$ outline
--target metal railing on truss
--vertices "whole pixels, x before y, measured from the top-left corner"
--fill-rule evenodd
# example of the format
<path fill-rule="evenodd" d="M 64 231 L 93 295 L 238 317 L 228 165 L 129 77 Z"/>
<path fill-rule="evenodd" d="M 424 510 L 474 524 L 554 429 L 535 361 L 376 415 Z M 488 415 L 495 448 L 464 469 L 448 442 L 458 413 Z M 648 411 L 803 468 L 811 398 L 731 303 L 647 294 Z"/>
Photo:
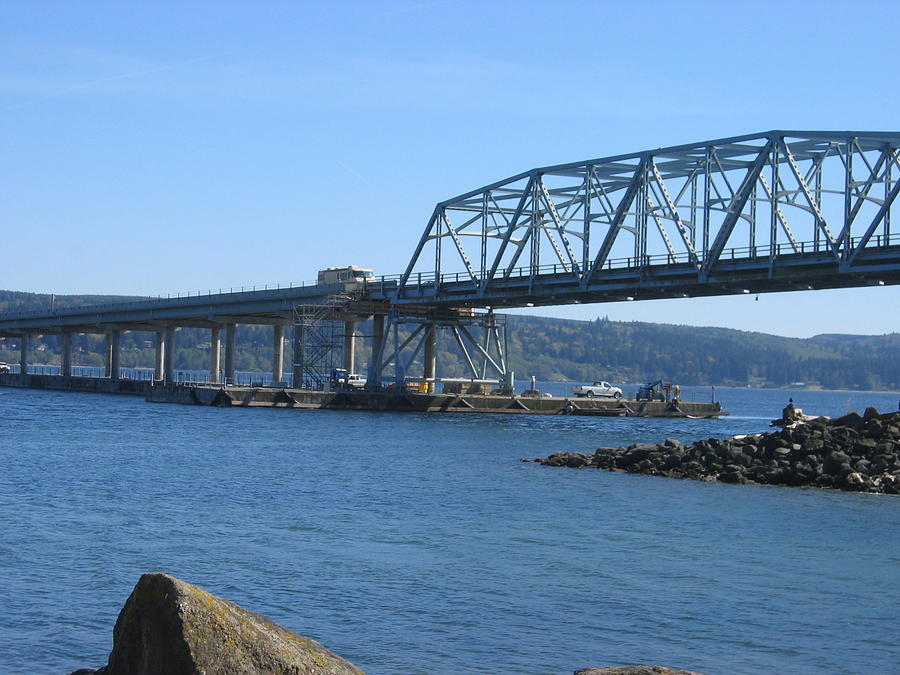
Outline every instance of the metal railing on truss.
<path fill-rule="evenodd" d="M 796 251 L 791 243 L 781 242 L 773 244 L 767 243 L 750 246 L 725 248 L 718 260 L 751 260 L 781 256 L 826 252 L 831 248 L 826 240 L 798 242 Z M 690 264 L 691 260 L 687 252 L 673 254 L 667 253 L 607 259 L 601 269 L 605 270 L 637 269 L 657 265 Z M 525 266 L 513 268 L 507 272 L 497 272 L 497 278 L 518 278 L 536 275 L 572 275 L 572 266 L 556 263 L 542 265 L 535 267 Z M 866 248 L 878 248 L 896 245 L 900 245 L 900 234 L 874 235 Z M 407 283 L 411 286 L 434 286 L 437 276 L 434 272 L 412 273 Z M 440 274 L 440 284 L 473 281 L 468 272 L 449 272 Z M 402 275 L 385 275 L 368 281 L 366 286 L 396 286 Z M 862 238 L 857 237 L 850 239 L 850 246 L 855 247 Z M 700 254 L 699 261 L 704 260 Z"/>

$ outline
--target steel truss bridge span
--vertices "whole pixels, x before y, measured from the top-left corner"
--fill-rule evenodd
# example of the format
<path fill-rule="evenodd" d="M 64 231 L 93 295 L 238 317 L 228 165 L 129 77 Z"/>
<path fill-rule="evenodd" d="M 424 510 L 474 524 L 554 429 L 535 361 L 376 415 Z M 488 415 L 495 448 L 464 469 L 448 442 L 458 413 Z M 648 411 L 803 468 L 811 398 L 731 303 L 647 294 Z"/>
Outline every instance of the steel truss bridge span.
<path fill-rule="evenodd" d="M 396 305 L 421 305 L 491 307 L 545 305 L 852 287 L 900 283 L 900 233 L 891 221 L 900 183 L 900 132 L 773 131 L 534 169 L 437 204 L 404 273 L 396 280 L 385 278 L 372 285 L 369 292 Z"/>

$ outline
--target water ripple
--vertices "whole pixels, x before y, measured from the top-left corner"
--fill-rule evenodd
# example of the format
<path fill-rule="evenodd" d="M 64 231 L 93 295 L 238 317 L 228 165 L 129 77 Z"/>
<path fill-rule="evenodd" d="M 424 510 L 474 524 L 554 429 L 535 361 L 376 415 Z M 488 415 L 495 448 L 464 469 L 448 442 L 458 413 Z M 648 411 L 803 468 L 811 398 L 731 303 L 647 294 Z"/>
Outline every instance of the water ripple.
<path fill-rule="evenodd" d="M 519 462 L 518 458 L 677 436 L 684 440 L 762 431 L 783 404 L 783 392 L 719 392 L 741 402 L 731 419 L 709 421 L 318 413 L 152 406 L 135 399 L 32 391 L 1 391 L 0 568 L 0 672 L 62 672 L 106 662 L 115 618 L 141 572 L 164 570 L 306 633 L 372 673 L 562 673 L 590 665 L 655 661 L 707 673 L 854 672 L 860 663 L 896 663 L 900 658 L 896 630 L 900 560 L 900 500 L 878 496 L 677 481 L 595 471 L 556 470 Z M 804 393 L 827 412 L 848 402 L 847 394 Z M 893 410 L 894 394 L 872 402 Z"/>

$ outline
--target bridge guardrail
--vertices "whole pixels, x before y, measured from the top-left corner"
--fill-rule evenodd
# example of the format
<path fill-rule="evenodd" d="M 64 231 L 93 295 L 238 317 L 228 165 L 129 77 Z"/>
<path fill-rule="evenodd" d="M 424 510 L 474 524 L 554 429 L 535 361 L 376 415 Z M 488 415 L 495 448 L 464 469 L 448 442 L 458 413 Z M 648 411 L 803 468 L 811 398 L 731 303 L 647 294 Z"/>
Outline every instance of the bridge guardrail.
<path fill-rule="evenodd" d="M 121 303 L 116 302 L 87 305 L 68 306 L 55 309 L 51 307 L 49 311 L 42 311 L 8 312 L 0 313 L 0 319 L 15 319 L 60 315 L 87 313 L 95 311 L 118 311 L 132 309 L 149 309 L 155 306 L 171 306 L 172 301 L 194 299 L 204 297 L 221 297 L 249 292 L 284 290 L 295 288 L 307 288 L 318 286 L 316 282 L 308 281 L 272 284 L 261 284 L 250 286 L 231 287 L 227 290 L 223 289 L 180 293 L 153 296 L 149 296 L 145 299 Z"/>
<path fill-rule="evenodd" d="M 798 242 L 796 252 L 792 244 L 785 242 L 768 243 L 751 246 L 725 248 L 718 260 L 732 260 L 768 258 L 790 255 L 830 252 L 832 248 L 826 240 L 819 240 Z M 613 258 L 606 261 L 602 270 L 625 269 L 636 269 L 658 265 L 691 264 L 690 256 L 686 251 L 674 254 L 669 253 Z M 542 265 L 535 268 L 528 266 L 514 268 L 504 275 L 505 279 L 528 277 L 535 275 L 563 275 L 572 273 L 571 265 L 556 263 Z M 866 248 L 876 249 L 894 245 L 900 245 L 900 234 L 872 235 Z M 434 272 L 411 274 L 407 283 L 412 286 L 427 286 L 436 284 L 436 276 Z M 472 281 L 468 272 L 459 271 L 440 274 L 440 284 Z M 852 237 L 849 242 L 850 248 L 854 247 L 861 241 L 862 237 Z M 702 256 L 697 261 L 702 263 Z"/>
<path fill-rule="evenodd" d="M 168 294 L 125 303 L 107 303 L 73 306 L 45 311 L 10 312 L 0 313 L 0 319 L 18 319 L 97 312 L 119 311 L 133 309 L 151 309 L 155 306 L 171 306 L 173 301 L 196 299 L 203 297 L 213 298 L 252 292 L 317 287 L 317 281 L 296 282 L 234 287 L 224 289 Z M 820 240 L 798 242 L 796 252 L 790 243 L 780 242 L 724 249 L 718 260 L 733 260 L 766 258 L 788 255 L 828 252 L 831 248 L 828 241 Z M 658 265 L 691 264 L 690 255 L 684 251 L 674 254 L 666 253 L 608 259 L 601 269 L 607 270 L 636 269 Z M 450 272 L 441 274 L 438 282 L 436 272 L 420 272 L 411 274 L 407 284 L 420 287 L 449 283 L 457 284 L 472 279 L 467 272 Z M 554 275 L 571 274 L 571 266 L 557 263 L 541 265 L 535 268 L 523 266 L 514 268 L 507 273 L 504 278 L 520 278 L 535 275 Z M 403 274 L 379 275 L 362 283 L 366 289 L 378 288 L 383 292 L 399 289 Z M 873 235 L 867 243 L 866 249 L 876 249 L 900 244 L 900 233 Z M 861 241 L 862 237 L 852 237 L 848 244 L 852 249 Z"/>

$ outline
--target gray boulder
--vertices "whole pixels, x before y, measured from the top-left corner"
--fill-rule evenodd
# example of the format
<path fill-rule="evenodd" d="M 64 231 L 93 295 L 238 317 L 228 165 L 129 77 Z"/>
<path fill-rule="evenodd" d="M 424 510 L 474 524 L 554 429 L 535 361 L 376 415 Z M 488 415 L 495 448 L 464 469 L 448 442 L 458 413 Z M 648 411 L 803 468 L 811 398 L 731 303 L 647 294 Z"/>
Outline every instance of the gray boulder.
<path fill-rule="evenodd" d="M 295 633 L 264 617 L 166 574 L 148 573 L 141 577 L 120 613 L 114 629 L 114 639 L 108 665 L 98 671 L 96 675 L 194 675 L 218 673 L 277 673 L 335 675 L 359 675 L 362 671 L 313 640 Z"/>

